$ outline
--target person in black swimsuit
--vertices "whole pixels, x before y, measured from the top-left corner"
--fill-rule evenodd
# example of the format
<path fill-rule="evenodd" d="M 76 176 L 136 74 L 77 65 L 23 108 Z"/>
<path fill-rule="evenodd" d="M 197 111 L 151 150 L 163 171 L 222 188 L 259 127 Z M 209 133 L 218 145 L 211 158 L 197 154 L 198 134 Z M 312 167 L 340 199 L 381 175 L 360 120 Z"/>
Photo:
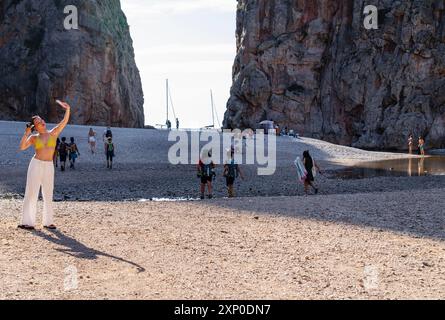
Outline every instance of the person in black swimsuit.
<path fill-rule="evenodd" d="M 316 195 L 318 193 L 318 189 L 314 184 L 314 172 L 313 174 L 314 167 L 319 171 L 317 172 L 322 173 L 320 169 L 311 156 L 310 157 L 309 151 L 304 151 L 303 154 L 303 163 L 307 172 L 307 174 L 306 178 L 304 182 L 304 186 L 306 195 L 308 194 L 309 188 L 309 187 L 313 187 L 314 191 Z"/>

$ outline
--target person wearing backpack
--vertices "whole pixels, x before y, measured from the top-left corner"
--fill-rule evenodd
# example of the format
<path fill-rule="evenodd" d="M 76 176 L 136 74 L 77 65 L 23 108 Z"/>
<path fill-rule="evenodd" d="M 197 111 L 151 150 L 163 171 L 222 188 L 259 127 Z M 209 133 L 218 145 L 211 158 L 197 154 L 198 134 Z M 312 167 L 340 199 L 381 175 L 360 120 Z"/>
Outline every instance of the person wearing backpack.
<path fill-rule="evenodd" d="M 107 139 L 106 149 L 107 167 L 107 168 L 111 170 L 112 169 L 113 159 L 115 155 L 115 148 L 111 137 Z"/>
<path fill-rule="evenodd" d="M 200 184 L 201 200 L 205 199 L 205 187 L 208 186 L 208 198 L 211 199 L 213 198 L 212 189 L 212 181 L 215 176 L 215 165 L 211 158 L 213 157 L 211 151 L 203 150 L 202 156 L 199 162 L 197 167 L 198 173 L 197 175 L 200 179 Z"/>
<path fill-rule="evenodd" d="M 80 153 L 73 137 L 71 137 L 70 140 L 70 144 L 68 145 L 69 153 L 70 167 L 71 169 L 75 169 L 75 162 L 78 156 L 80 156 Z"/>
<path fill-rule="evenodd" d="M 235 181 L 239 176 L 244 181 L 244 177 L 242 172 L 239 166 L 235 161 L 234 156 L 234 149 L 232 148 L 230 152 L 230 156 L 228 160 L 224 166 L 224 171 L 223 175 L 226 179 L 226 183 L 228 192 L 229 199 L 235 197 L 234 189 L 234 185 Z"/>
<path fill-rule="evenodd" d="M 108 140 L 109 138 L 113 138 L 113 135 L 110 127 L 107 127 L 103 134 L 103 138 L 104 146 L 105 155 L 107 155 L 107 148 Z"/>
<path fill-rule="evenodd" d="M 68 145 L 66 142 L 66 137 L 62 137 L 61 141 L 58 147 L 58 151 L 60 162 L 61 170 L 62 172 L 65 171 L 66 161 L 67 161 L 68 149 Z"/>

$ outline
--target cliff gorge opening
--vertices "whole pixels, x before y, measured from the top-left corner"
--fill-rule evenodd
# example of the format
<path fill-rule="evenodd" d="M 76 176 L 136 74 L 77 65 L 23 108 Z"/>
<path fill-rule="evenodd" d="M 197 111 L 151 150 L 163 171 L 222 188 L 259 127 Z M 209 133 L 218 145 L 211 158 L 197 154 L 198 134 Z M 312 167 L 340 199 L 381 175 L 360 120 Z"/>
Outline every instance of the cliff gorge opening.
<path fill-rule="evenodd" d="M 238 50 L 234 65 L 233 84 L 224 123 L 226 127 L 255 128 L 264 113 L 281 126 L 285 126 L 307 136 L 362 148 L 377 149 L 406 149 L 409 134 L 425 136 L 428 148 L 441 148 L 445 139 L 445 128 L 444 117 L 445 93 L 442 89 L 445 83 L 441 73 L 445 66 L 445 32 L 443 12 L 445 5 L 443 1 L 433 1 L 426 3 L 420 0 L 378 3 L 378 30 L 365 30 L 363 9 L 367 4 L 364 0 L 333 1 L 305 1 L 297 0 L 253 1 L 239 0 L 237 25 Z M 269 88 L 273 95 L 256 95 L 253 99 L 251 94 L 256 88 Z M 265 75 L 261 78 L 251 76 L 261 70 Z M 250 86 L 244 85 L 247 78 Z"/>

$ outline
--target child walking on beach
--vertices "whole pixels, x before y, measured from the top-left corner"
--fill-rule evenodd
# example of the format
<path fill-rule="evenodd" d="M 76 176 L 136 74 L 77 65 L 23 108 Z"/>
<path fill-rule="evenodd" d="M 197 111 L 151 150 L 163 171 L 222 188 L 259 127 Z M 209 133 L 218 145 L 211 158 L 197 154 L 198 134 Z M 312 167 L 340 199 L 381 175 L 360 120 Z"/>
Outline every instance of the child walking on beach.
<path fill-rule="evenodd" d="M 207 185 L 208 191 L 208 198 L 211 199 L 213 198 L 212 189 L 212 181 L 215 175 L 215 165 L 211 158 L 212 158 L 212 152 L 207 150 L 203 150 L 201 159 L 199 161 L 197 168 L 198 172 L 198 176 L 200 179 L 200 184 L 201 200 L 205 199 L 205 189 Z"/>
<path fill-rule="evenodd" d="M 75 162 L 78 156 L 80 156 L 80 153 L 76 144 L 73 137 L 71 137 L 70 140 L 71 143 L 69 145 L 69 153 L 70 167 L 71 169 L 75 169 Z"/>
<path fill-rule="evenodd" d="M 239 166 L 235 161 L 234 156 L 234 148 L 232 148 L 229 155 L 229 159 L 228 160 L 224 166 L 224 171 L 223 175 L 226 179 L 226 183 L 228 192 L 229 199 L 235 197 L 234 189 L 234 185 L 236 178 L 241 177 L 244 181 L 244 177 L 242 172 Z"/>
<path fill-rule="evenodd" d="M 18 228 L 29 230 L 34 230 L 36 222 L 37 205 L 40 189 L 42 190 L 44 204 L 43 219 L 43 226 L 48 229 L 56 229 L 53 220 L 53 209 L 54 169 L 53 160 L 57 138 L 66 126 L 69 120 L 70 114 L 70 107 L 67 103 L 56 101 L 65 111 L 65 115 L 62 121 L 56 127 L 51 130 L 47 130 L 46 123 L 43 119 L 38 116 L 34 116 L 28 125 L 20 143 L 20 150 L 24 151 L 34 145 L 35 154 L 30 163 L 27 174 L 26 188 L 24 200 L 22 221 Z"/>

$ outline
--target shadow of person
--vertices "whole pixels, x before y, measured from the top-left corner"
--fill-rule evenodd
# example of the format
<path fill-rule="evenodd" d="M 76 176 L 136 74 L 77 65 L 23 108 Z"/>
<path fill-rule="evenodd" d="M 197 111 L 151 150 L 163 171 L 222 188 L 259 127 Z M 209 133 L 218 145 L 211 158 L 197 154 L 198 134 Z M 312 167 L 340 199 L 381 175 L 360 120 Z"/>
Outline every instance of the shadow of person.
<path fill-rule="evenodd" d="M 38 236 L 45 240 L 50 242 L 65 247 L 63 248 L 57 248 L 56 250 L 74 257 L 79 259 L 94 260 L 101 256 L 109 258 L 126 263 L 133 266 L 137 269 L 138 273 L 145 272 L 145 268 L 131 261 L 97 250 L 90 248 L 73 238 L 65 234 L 58 230 L 47 230 L 52 234 L 47 234 L 41 231 L 36 231 L 32 232 Z"/>

